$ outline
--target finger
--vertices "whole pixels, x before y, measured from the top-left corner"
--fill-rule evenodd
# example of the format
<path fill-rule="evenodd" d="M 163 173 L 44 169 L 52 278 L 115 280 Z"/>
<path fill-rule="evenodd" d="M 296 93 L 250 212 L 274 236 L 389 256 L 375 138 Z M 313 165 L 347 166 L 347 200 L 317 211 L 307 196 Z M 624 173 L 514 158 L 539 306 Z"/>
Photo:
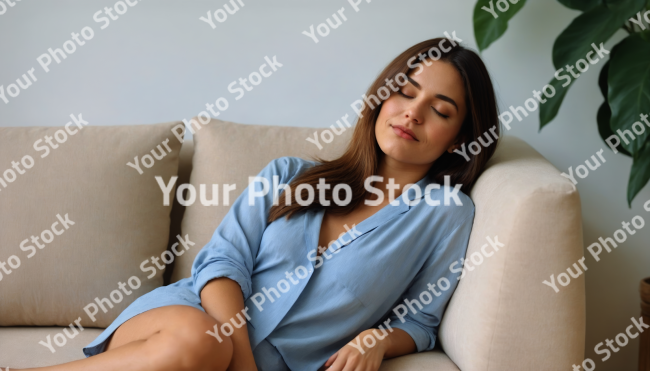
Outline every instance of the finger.
<path fill-rule="evenodd" d="M 331 367 L 326 369 L 326 371 L 342 371 L 346 365 L 347 357 L 348 357 L 347 353 L 342 353 L 344 354 L 339 354 L 336 359 L 331 366 Z"/>
<path fill-rule="evenodd" d="M 347 360 L 346 358 L 346 364 L 344 368 L 343 367 L 343 371 L 357 371 L 360 364 L 361 363 L 357 360 L 352 359 L 348 358 Z"/>
<path fill-rule="evenodd" d="M 325 367 L 329 367 L 337 358 L 339 353 L 338 351 L 335 353 L 326 361 L 325 366 Z"/>

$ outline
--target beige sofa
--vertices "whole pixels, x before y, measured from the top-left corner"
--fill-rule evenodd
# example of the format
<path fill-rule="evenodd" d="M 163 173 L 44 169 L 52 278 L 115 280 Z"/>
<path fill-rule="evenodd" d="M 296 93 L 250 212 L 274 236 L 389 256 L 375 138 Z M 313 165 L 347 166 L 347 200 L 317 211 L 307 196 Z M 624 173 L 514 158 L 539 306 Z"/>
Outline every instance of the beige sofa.
<path fill-rule="evenodd" d="M 174 123 L 143 126 L 94 128 L 86 126 L 44 159 L 32 155 L 38 165 L 5 187 L 0 184 L 0 235 L 5 243 L 0 248 L 0 262 L 6 262 L 11 254 L 21 259 L 21 266 L 0 280 L 0 360 L 0 365 L 20 368 L 52 365 L 84 358 L 81 348 L 91 342 L 131 301 L 155 287 L 189 276 L 193 257 L 207 241 L 229 208 L 225 205 L 205 206 L 197 201 L 183 208 L 176 199 L 172 205 L 165 205 L 155 176 L 160 176 L 166 185 L 178 173 L 174 188 L 189 182 L 199 191 L 200 184 L 238 184 L 229 203 L 244 190 L 248 180 L 272 159 L 285 155 L 306 157 L 314 154 L 328 159 L 341 153 L 350 138 L 350 129 L 320 149 L 304 139 L 313 136 L 315 129 L 234 124 L 217 120 L 199 122 L 198 117 L 192 126 L 195 138 L 180 145 L 176 138 L 183 124 Z M 576 189 L 544 158 L 521 139 L 505 136 L 470 195 L 477 209 L 467 255 L 480 261 L 460 282 L 444 315 L 435 350 L 384 361 L 381 370 L 481 371 L 522 370 L 567 370 L 583 361 L 585 334 L 585 302 L 584 275 L 577 278 L 557 292 L 541 282 L 564 271 L 583 256 L 580 198 Z M 57 128 L 0 128 L 0 166 L 25 154 L 34 140 L 56 134 Z M 77 224 L 64 234 L 29 258 L 17 245 L 32 231 L 44 231 L 48 221 L 67 207 Z M 196 244 L 160 271 L 148 279 L 139 264 L 151 256 L 158 256 L 177 241 L 176 235 L 187 236 Z M 117 284 L 139 274 L 142 285 L 106 311 L 98 310 L 93 321 L 89 318 L 97 302 L 114 294 Z M 148 168 L 123 165 L 158 147 L 167 137 L 168 155 Z M 493 256 L 477 259 L 489 236 L 505 245 Z M 54 352 L 41 343 L 49 338 L 64 346 L 50 344 Z M 61 179 L 51 179 L 60 172 L 67 174 Z M 73 336 L 72 329 L 85 328 Z M 96 180 L 111 173 L 109 180 Z"/>

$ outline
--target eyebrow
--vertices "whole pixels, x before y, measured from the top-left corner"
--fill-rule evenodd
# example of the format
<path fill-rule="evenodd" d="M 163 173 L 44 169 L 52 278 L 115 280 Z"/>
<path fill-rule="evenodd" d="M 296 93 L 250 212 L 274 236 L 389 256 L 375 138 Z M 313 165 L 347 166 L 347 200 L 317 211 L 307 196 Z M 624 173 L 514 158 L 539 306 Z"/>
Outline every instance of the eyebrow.
<path fill-rule="evenodd" d="M 436 94 L 435 97 L 444 101 L 446 101 L 453 105 L 456 109 L 458 111 L 459 111 L 458 107 L 455 101 L 451 98 L 447 96 L 440 94 Z M 421 85 L 417 82 L 407 75 L 407 80 L 418 89 L 421 90 Z"/>

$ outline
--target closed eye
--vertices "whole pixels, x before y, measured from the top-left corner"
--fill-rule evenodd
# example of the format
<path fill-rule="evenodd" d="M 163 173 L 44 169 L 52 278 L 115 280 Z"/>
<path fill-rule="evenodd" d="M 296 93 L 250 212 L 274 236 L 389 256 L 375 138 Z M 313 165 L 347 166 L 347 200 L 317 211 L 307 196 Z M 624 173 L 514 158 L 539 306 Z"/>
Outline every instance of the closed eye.
<path fill-rule="evenodd" d="M 447 115 L 442 114 L 433 107 L 432 108 L 432 109 L 435 113 L 444 118 L 449 118 L 449 116 Z"/>
<path fill-rule="evenodd" d="M 402 90 L 399 90 L 398 93 L 403 96 L 407 98 L 408 98 L 412 99 L 413 97 L 407 95 L 402 92 Z"/>
<path fill-rule="evenodd" d="M 447 115 L 442 114 L 433 107 L 431 107 L 434 112 L 441 117 L 445 118 L 445 119 L 450 117 Z M 413 99 L 414 97 L 406 95 L 402 90 L 399 90 L 398 93 L 402 96 L 409 99 Z"/>

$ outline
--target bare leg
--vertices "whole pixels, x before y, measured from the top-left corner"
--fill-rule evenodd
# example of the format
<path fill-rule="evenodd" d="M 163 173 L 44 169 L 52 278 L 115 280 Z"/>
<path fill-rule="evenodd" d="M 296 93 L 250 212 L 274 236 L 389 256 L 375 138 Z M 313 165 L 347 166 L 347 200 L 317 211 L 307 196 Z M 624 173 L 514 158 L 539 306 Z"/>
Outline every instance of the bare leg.
<path fill-rule="evenodd" d="M 109 339 L 105 352 L 88 358 L 60 365 L 40 368 L 24 369 L 26 371 L 84 371 L 88 370 L 101 371 L 191 371 L 225 371 L 230 363 L 233 352 L 233 346 L 230 338 L 224 336 L 221 344 L 215 337 L 208 335 L 206 331 L 212 331 L 218 322 L 206 313 L 190 306 L 174 305 L 152 309 L 129 319 L 118 328 Z"/>

